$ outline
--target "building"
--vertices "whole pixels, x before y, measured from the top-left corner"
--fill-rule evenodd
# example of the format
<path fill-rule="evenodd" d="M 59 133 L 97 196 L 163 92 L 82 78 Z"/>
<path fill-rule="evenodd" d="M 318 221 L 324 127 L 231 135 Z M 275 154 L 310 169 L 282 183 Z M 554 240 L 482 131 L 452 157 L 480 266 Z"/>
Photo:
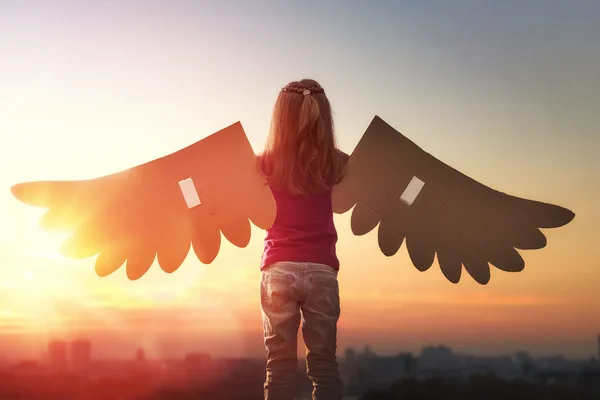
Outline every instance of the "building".
<path fill-rule="evenodd" d="M 146 362 L 146 358 L 145 351 L 141 348 L 139 348 L 136 352 L 136 360 L 139 364 L 143 364 Z"/>
<path fill-rule="evenodd" d="M 68 360 L 67 355 L 67 343 L 63 341 L 51 341 L 48 345 L 48 361 L 51 367 L 57 370 L 64 371 L 67 367 Z"/>
<path fill-rule="evenodd" d="M 206 387 L 212 385 L 216 380 L 216 366 L 214 364 L 210 355 L 203 353 L 189 353 L 184 360 L 184 367 L 189 380 L 195 384 L 193 385 Z"/>
<path fill-rule="evenodd" d="M 416 358 L 410 353 L 401 353 L 391 356 L 382 356 L 374 354 L 369 347 L 365 347 L 362 353 L 358 354 L 354 349 L 350 348 L 345 351 L 345 357 L 339 362 L 340 375 L 345 386 L 344 391 L 349 395 L 357 395 L 367 387 L 374 388 L 386 388 L 394 382 L 412 374 L 416 371 L 417 365 Z"/>
<path fill-rule="evenodd" d="M 456 371 L 465 366 L 465 358 L 455 354 L 451 348 L 443 345 L 439 346 L 427 346 L 422 348 L 421 355 L 419 356 L 418 367 L 419 371 L 427 371 L 439 373 L 446 371 Z"/>
<path fill-rule="evenodd" d="M 91 357 L 92 359 L 91 350 L 91 342 L 84 340 L 75 340 L 70 342 L 70 355 L 71 367 L 76 370 L 88 368 L 91 363 Z"/>

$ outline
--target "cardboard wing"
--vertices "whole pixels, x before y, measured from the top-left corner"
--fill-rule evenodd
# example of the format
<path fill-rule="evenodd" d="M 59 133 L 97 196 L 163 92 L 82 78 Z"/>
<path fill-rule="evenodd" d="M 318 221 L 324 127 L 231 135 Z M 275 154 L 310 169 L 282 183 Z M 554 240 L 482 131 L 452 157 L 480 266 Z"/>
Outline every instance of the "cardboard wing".
<path fill-rule="evenodd" d="M 85 258 L 98 254 L 95 265 L 98 276 L 105 276 L 117 270 L 125 263 L 127 276 L 133 281 L 146 273 L 156 257 L 161 268 L 168 274 L 178 269 L 188 254 L 191 245 L 200 262 L 209 264 L 218 255 L 222 233 L 235 246 L 244 247 L 248 244 L 251 232 L 249 219 L 258 227 L 268 229 L 274 221 L 276 213 L 275 201 L 263 177 L 258 173 L 255 156 L 241 124 L 238 122 L 175 153 L 114 174 L 90 180 L 29 182 L 12 186 L 12 192 L 16 198 L 28 204 L 48 208 L 41 221 L 44 227 L 73 233 L 63 244 L 61 251 L 66 257 Z"/>
<path fill-rule="evenodd" d="M 472 179 L 428 154 L 376 115 L 349 159 L 347 175 L 333 190 L 334 212 L 343 214 L 352 208 L 351 227 L 355 235 L 365 235 L 378 225 L 378 240 L 381 251 L 388 256 L 395 255 L 405 238 L 410 260 L 420 272 L 429 269 L 436 255 L 443 274 L 450 282 L 459 283 L 463 264 L 468 273 L 480 284 L 487 284 L 490 278 L 489 263 L 504 271 L 521 271 L 525 264 L 516 249 L 540 249 L 546 245 L 546 238 L 538 228 L 551 228 L 565 225 L 574 218 L 574 212 L 558 206 L 512 196 L 492 189 Z"/>

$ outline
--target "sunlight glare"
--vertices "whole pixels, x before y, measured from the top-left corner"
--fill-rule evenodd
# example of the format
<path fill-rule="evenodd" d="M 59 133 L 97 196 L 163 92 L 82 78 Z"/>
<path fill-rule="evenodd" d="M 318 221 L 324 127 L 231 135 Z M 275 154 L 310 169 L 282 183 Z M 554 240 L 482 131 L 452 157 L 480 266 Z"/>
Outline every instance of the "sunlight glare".
<path fill-rule="evenodd" d="M 68 233 L 62 233 L 52 232 L 45 230 L 38 230 L 35 235 L 36 237 L 30 242 L 35 244 L 31 248 L 33 257 L 45 260 L 66 260 L 69 259 L 60 253 L 61 244 L 72 234 Z"/>

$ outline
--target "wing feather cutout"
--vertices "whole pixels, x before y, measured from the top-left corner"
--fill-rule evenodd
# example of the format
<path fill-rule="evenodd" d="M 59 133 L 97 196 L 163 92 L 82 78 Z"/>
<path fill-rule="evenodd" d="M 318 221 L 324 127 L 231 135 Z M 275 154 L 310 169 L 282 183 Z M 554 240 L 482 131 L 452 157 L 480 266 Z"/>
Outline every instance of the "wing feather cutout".
<path fill-rule="evenodd" d="M 351 219 L 352 233 L 363 236 L 379 224 L 378 237 L 379 246 L 383 254 L 390 256 L 397 252 L 405 237 L 409 256 L 414 266 L 421 271 L 429 270 L 436 255 L 443 275 L 450 282 L 459 283 L 463 267 L 477 283 L 486 284 L 490 281 L 490 264 L 503 271 L 516 272 L 524 269 L 524 262 L 517 250 L 541 249 L 546 246 L 546 237 L 539 229 L 560 227 L 570 222 L 575 214 L 564 207 L 520 198 L 491 189 L 445 164 L 424 151 L 376 115 L 349 159 L 345 177 L 333 190 L 334 212 L 343 213 L 353 209 Z M 412 202 L 403 201 L 408 197 Z"/>
<path fill-rule="evenodd" d="M 191 247 L 201 262 L 209 264 L 217 257 L 221 242 L 221 232 L 234 246 L 245 247 L 249 243 L 251 231 L 249 219 L 259 228 L 268 229 L 274 221 L 276 212 L 275 201 L 264 179 L 256 170 L 256 158 L 240 123 L 238 122 L 168 156 L 111 175 L 89 180 L 67 181 L 45 181 L 21 183 L 12 187 L 12 193 L 19 200 L 27 204 L 48 209 L 39 222 L 43 227 L 73 234 L 63 243 L 61 250 L 66 257 L 85 258 L 97 255 L 95 269 L 98 276 L 107 276 L 126 264 L 126 275 L 132 280 L 138 279 L 146 273 L 156 259 L 162 270 L 168 273 L 176 271 L 183 263 Z M 189 209 L 179 183 L 189 177 L 192 181 L 201 203 Z"/>

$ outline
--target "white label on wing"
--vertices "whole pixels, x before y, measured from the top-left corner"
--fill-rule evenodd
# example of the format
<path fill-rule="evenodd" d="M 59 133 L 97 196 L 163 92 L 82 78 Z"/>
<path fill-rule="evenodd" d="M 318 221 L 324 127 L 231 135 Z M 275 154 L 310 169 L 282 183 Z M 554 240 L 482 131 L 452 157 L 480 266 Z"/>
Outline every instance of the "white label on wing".
<path fill-rule="evenodd" d="M 183 195 L 187 205 L 189 210 L 190 209 L 197 206 L 201 204 L 201 202 L 192 178 L 188 178 L 179 182 L 180 189 Z"/>
<path fill-rule="evenodd" d="M 414 201 L 420 192 L 423 187 L 425 183 L 415 176 L 413 176 L 400 198 L 403 201 L 410 206 Z"/>

